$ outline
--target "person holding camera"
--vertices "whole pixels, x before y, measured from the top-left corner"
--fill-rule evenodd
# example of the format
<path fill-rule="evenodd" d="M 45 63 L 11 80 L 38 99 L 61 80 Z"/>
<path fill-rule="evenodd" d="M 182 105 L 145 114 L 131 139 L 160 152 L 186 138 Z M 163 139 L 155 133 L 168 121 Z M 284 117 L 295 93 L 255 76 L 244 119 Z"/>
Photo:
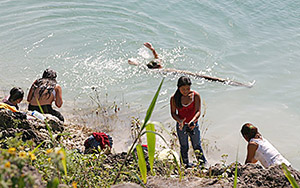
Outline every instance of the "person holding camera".
<path fill-rule="evenodd" d="M 198 124 L 198 120 L 201 114 L 201 99 L 199 93 L 191 90 L 191 81 L 187 76 L 183 76 L 179 78 L 177 85 L 177 90 L 173 96 L 172 96 L 170 101 L 171 111 L 172 118 L 177 122 L 176 125 L 177 134 L 179 139 L 180 147 L 180 151 L 183 162 L 186 166 L 188 168 L 193 166 L 193 164 L 189 163 L 188 154 L 189 145 L 188 142 L 188 136 L 190 137 L 194 151 L 195 151 L 198 162 L 199 161 L 200 165 L 204 165 L 207 161 L 204 155 L 202 147 L 201 148 L 200 132 Z"/>

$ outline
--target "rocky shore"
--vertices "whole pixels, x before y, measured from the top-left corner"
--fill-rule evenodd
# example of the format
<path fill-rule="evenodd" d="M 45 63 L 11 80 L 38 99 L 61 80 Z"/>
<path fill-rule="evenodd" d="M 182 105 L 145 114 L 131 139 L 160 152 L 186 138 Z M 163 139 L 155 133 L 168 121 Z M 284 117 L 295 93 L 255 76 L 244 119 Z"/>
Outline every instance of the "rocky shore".
<path fill-rule="evenodd" d="M 21 137 L 23 141 L 32 140 L 37 144 L 39 144 L 46 140 L 54 139 L 64 145 L 66 149 L 70 150 L 77 149 L 79 152 L 84 150 L 83 142 L 93 131 L 93 130 L 83 126 L 70 124 L 64 124 L 54 117 L 46 114 L 47 124 L 37 119 L 26 120 L 22 114 L 12 113 L 10 110 L 0 109 L 0 140 L 6 139 L 9 137 L 13 137 L 18 133 L 22 133 Z M 196 168 L 183 169 L 182 175 L 182 179 L 179 178 L 180 174 L 176 168 L 172 169 L 167 163 L 161 163 L 157 160 L 154 166 L 155 176 L 148 176 L 146 187 L 152 188 L 187 187 L 233 187 L 235 169 L 235 165 L 216 164 L 210 167 L 204 169 Z M 283 171 L 281 166 L 273 166 L 265 170 L 260 164 L 251 164 L 243 165 L 239 164 L 237 167 L 237 183 L 238 187 L 291 187 L 291 186 Z M 106 170 L 111 168 L 114 172 L 125 159 L 126 153 L 117 153 L 115 154 L 108 154 L 103 161 L 101 169 L 102 168 Z M 34 172 L 36 179 L 36 185 L 45 186 L 42 182 L 42 178 L 32 166 L 23 169 Z M 127 182 L 112 186 L 113 187 L 142 187 L 136 182 Z M 299 185 L 300 183 L 300 172 L 288 166 L 289 170 Z M 136 166 L 134 159 L 131 158 L 128 162 Z M 122 180 L 122 182 L 130 181 L 130 178 L 126 178 Z M 47 125 L 50 126 L 52 135 L 50 135 Z M 6 146 L 2 144 L 1 147 L 5 148 Z"/>

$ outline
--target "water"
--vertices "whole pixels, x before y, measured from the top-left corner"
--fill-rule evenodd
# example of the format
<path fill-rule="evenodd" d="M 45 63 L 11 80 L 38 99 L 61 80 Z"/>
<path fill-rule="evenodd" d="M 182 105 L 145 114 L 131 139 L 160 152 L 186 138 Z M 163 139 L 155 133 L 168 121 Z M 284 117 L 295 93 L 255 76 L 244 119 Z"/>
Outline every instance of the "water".
<path fill-rule="evenodd" d="M 296 0 L 279 1 L 275 0 L 264 2 L 256 0 L 250 2 L 238 1 L 176 1 L 154 0 L 150 2 L 138 0 L 122 1 L 79 0 L 63 1 L 47 1 L 29 0 L 25 1 L 1 0 L 0 5 L 0 62 L 1 70 L 0 79 L 1 89 L 8 90 L 14 86 L 19 86 L 27 90 L 35 79 L 40 77 L 44 69 L 50 67 L 57 71 L 59 83 L 63 89 L 64 106 L 61 110 L 66 114 L 74 108 L 85 108 L 93 92 L 92 87 L 96 88 L 108 102 L 116 101 L 120 107 L 120 117 L 134 116 L 143 119 L 146 110 L 163 76 L 127 65 L 127 59 L 135 58 L 146 64 L 152 56 L 143 45 L 144 42 L 151 42 L 163 60 L 166 68 L 174 68 L 226 78 L 246 83 L 256 80 L 254 88 L 235 87 L 193 79 L 193 89 L 199 92 L 206 107 L 205 125 L 209 127 L 205 137 L 209 145 L 207 156 L 211 163 L 220 162 L 222 154 L 228 154 L 228 162 L 234 161 L 238 150 L 238 160 L 244 163 L 246 152 L 246 143 L 238 132 L 244 122 L 251 122 L 258 126 L 262 135 L 269 139 L 286 158 L 292 163 L 295 168 L 300 169 L 300 151 L 298 135 L 300 131 L 299 62 L 300 58 L 300 2 Z M 169 98 L 175 92 L 178 76 L 168 75 L 165 80 L 152 120 L 161 121 L 164 125 L 174 126 L 174 121 L 170 118 L 169 105 Z M 114 126 L 112 134 L 117 142 L 116 150 L 125 149 L 130 143 L 130 137 L 122 132 L 129 133 L 130 129 L 127 121 Z M 125 142 L 125 146 L 119 146 Z"/>

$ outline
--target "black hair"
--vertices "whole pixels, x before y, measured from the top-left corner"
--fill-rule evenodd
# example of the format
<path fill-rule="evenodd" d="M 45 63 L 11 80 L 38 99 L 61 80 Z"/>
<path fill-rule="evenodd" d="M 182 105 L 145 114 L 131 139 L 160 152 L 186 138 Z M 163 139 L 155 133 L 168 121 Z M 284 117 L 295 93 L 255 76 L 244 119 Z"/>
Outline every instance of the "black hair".
<path fill-rule="evenodd" d="M 246 138 L 250 140 L 251 139 L 255 137 L 258 132 L 257 126 L 256 128 L 253 124 L 249 123 L 245 123 L 242 127 L 241 132 L 242 135 L 246 137 Z"/>
<path fill-rule="evenodd" d="M 24 91 L 19 87 L 13 87 L 10 91 L 10 95 L 8 101 L 13 102 L 17 100 L 18 99 L 23 99 L 24 95 Z"/>
<path fill-rule="evenodd" d="M 160 61 L 157 59 L 150 61 L 146 66 L 150 69 L 154 69 L 161 68 Z"/>
<path fill-rule="evenodd" d="M 182 108 L 182 106 L 181 99 L 182 95 L 179 89 L 181 86 L 185 86 L 186 85 L 191 86 L 192 84 L 190 78 L 189 78 L 185 76 L 181 76 L 178 80 L 177 85 L 177 89 L 174 95 L 174 97 L 175 103 L 177 108 Z"/>
<path fill-rule="evenodd" d="M 57 75 L 55 71 L 51 69 L 46 69 L 43 73 L 42 78 L 38 79 L 34 84 L 34 89 L 40 88 L 39 89 L 39 98 L 43 95 L 45 90 L 47 90 L 48 99 L 50 97 L 57 83 L 56 79 Z"/>

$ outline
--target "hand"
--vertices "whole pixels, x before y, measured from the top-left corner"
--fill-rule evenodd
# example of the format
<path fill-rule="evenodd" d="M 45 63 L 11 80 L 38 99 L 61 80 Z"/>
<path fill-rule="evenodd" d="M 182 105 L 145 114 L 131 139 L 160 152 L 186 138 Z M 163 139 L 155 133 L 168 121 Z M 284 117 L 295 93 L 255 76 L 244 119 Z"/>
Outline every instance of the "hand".
<path fill-rule="evenodd" d="M 193 130 L 195 127 L 196 126 L 194 122 L 190 122 L 189 121 L 188 126 L 190 129 L 191 130 Z"/>
<path fill-rule="evenodd" d="M 180 120 L 179 123 L 179 128 L 182 132 L 183 126 L 184 128 L 184 123 L 186 119 L 185 117 L 184 119 Z"/>
<path fill-rule="evenodd" d="M 151 50 L 153 51 L 154 49 L 151 43 L 147 42 L 143 44 L 145 45 L 143 46 L 145 46 Z"/>

